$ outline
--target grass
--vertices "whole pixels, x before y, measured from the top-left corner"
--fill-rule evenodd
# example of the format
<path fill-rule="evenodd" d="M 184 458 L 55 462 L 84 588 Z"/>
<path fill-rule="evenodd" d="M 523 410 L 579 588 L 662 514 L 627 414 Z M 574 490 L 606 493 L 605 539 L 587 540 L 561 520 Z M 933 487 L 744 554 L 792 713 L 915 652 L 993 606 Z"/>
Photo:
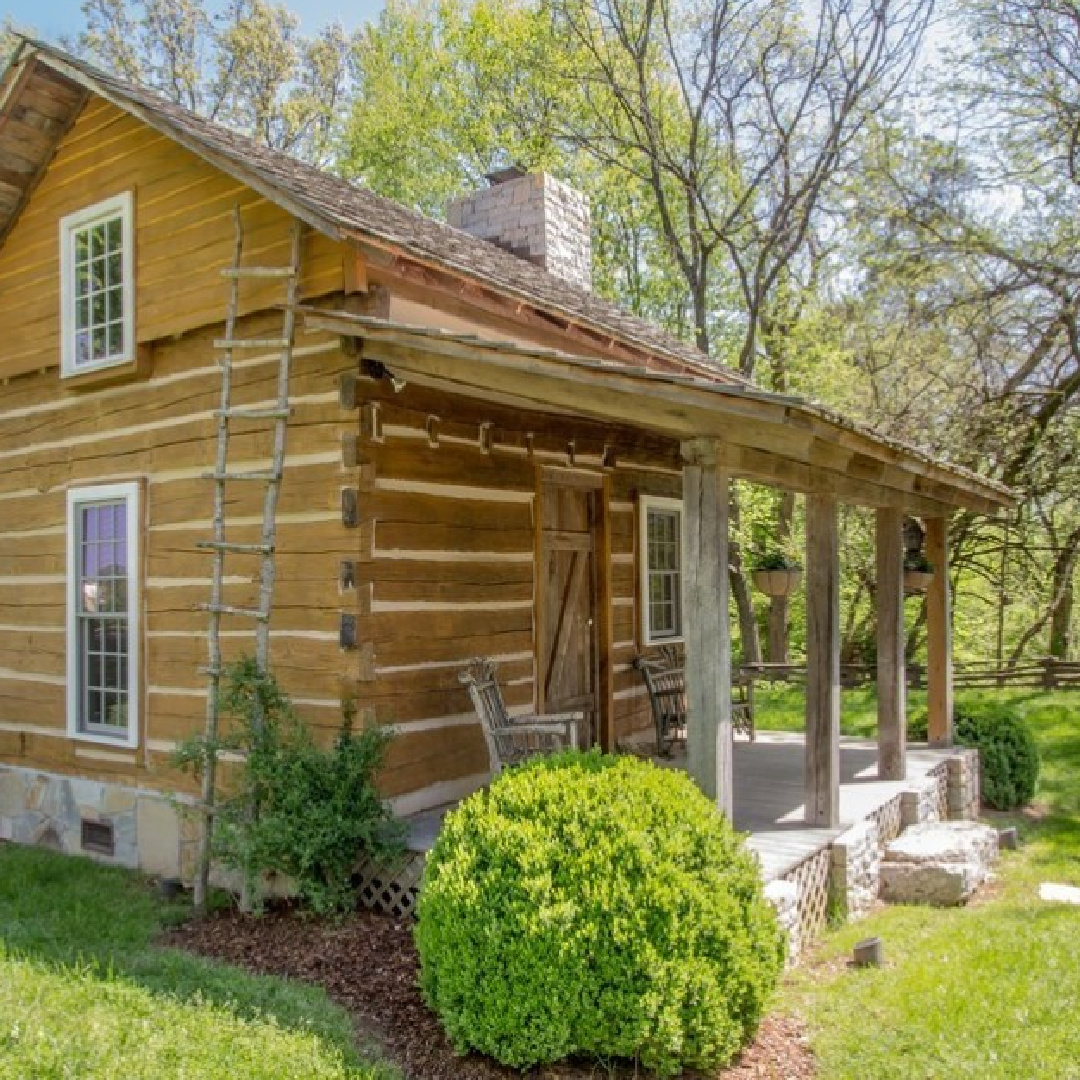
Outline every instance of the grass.
<path fill-rule="evenodd" d="M 183 907 L 164 905 L 137 875 L 38 850 L 0 844 L 0 1078 L 106 1080 L 171 1076 L 212 1080 L 268 1080 L 280 1077 L 309 1077 L 315 1080 L 389 1080 L 398 1074 L 383 1066 L 364 1063 L 358 1055 L 349 1018 L 320 989 L 288 980 L 253 976 L 233 968 L 153 945 L 161 930 L 188 913 Z"/>
<path fill-rule="evenodd" d="M 755 686 L 754 695 L 756 727 L 760 730 L 787 731 L 803 731 L 805 727 L 805 688 L 781 683 L 760 683 Z M 877 724 L 876 707 L 876 689 L 871 686 L 842 689 L 841 699 L 841 731 L 843 735 L 870 738 L 876 737 Z M 926 707 L 926 691 L 908 691 L 908 711 L 912 714 Z"/>
<path fill-rule="evenodd" d="M 981 1080 L 1076 1080 L 1080 1069 L 1080 908 L 1038 901 L 1041 880 L 1080 885 L 1080 694 L 1019 692 L 1005 694 L 1030 721 L 1039 739 L 1043 763 L 1037 812 L 994 822 L 1019 824 L 1024 841 L 1021 851 L 1004 856 L 999 879 L 990 898 L 953 911 L 897 906 L 829 934 L 810 965 L 793 976 L 787 991 L 787 1005 L 807 1016 L 822 1080 L 894 1080 L 977 1077 Z M 883 937 L 888 965 L 881 970 L 855 970 L 843 963 L 857 939 L 874 934 Z"/>

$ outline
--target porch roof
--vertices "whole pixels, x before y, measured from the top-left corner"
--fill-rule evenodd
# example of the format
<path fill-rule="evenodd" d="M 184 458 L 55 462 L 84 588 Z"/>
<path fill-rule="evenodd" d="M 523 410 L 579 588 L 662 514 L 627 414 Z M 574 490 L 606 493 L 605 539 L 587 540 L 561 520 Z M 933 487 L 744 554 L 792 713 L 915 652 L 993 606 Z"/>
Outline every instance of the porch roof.
<path fill-rule="evenodd" d="M 384 362 L 400 376 L 469 396 L 478 392 L 497 393 L 523 406 L 622 424 L 683 442 L 699 439 L 715 440 L 732 476 L 799 491 L 829 493 L 846 502 L 865 506 L 898 508 L 914 514 L 941 516 L 956 508 L 990 514 L 1015 503 L 1010 489 L 964 468 L 946 462 L 805 399 L 707 378 L 652 370 L 552 350 L 330 310 L 304 308 L 307 326 L 364 341 L 364 356 Z"/>

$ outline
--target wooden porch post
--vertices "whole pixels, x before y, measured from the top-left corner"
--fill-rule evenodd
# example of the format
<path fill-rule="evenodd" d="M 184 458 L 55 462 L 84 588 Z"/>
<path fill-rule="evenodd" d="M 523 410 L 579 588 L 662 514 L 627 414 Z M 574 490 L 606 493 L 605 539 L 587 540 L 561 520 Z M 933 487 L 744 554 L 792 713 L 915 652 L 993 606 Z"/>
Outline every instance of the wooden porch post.
<path fill-rule="evenodd" d="M 878 776 L 883 780 L 902 780 L 906 778 L 906 694 L 903 572 L 903 516 L 900 510 L 881 508 L 876 512 L 876 623 L 877 645 Z"/>
<path fill-rule="evenodd" d="M 932 746 L 950 746 L 953 742 L 953 674 L 951 608 L 947 518 L 941 517 L 924 519 L 926 556 L 935 570 L 927 595 L 927 645 L 928 739 Z"/>
<path fill-rule="evenodd" d="M 684 582 L 687 713 L 687 760 L 689 773 L 703 791 L 730 820 L 733 813 L 733 731 L 731 719 L 731 655 L 728 571 L 729 473 L 723 465 L 718 443 L 708 440 L 694 440 L 683 443 L 683 518 L 685 559 Z"/>
<path fill-rule="evenodd" d="M 834 495 L 810 493 L 807 497 L 807 691 L 805 786 L 807 824 L 834 827 L 839 824 L 839 733 L 840 699 L 839 655 L 840 637 L 839 612 L 839 540 L 837 502 Z"/>

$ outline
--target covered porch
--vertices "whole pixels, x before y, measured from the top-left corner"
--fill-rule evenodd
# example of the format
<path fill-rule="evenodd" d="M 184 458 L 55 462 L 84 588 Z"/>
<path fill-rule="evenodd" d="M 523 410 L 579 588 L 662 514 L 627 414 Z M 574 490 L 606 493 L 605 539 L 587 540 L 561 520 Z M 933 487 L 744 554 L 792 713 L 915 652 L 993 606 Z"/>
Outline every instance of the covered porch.
<path fill-rule="evenodd" d="M 676 470 L 681 470 L 683 635 L 686 658 L 686 768 L 702 790 L 740 827 L 777 835 L 799 828 L 833 835 L 855 816 L 860 798 L 875 790 L 887 799 L 890 785 L 903 784 L 924 762 L 908 750 L 905 676 L 903 528 L 905 514 L 922 518 L 927 556 L 935 569 L 927 600 L 929 741 L 932 748 L 952 745 L 952 671 L 949 525 L 955 513 L 995 513 L 1012 502 L 1008 490 L 794 397 L 765 392 L 729 376 L 698 371 L 679 374 L 450 331 L 337 312 L 308 311 L 308 326 L 343 336 L 363 376 L 511 406 L 572 426 L 575 417 L 630 428 L 671 447 Z M 729 499 L 734 478 L 799 492 L 806 500 L 807 681 L 805 738 L 797 743 L 763 744 L 758 761 L 733 739 L 730 674 L 733 661 L 729 620 Z M 845 503 L 867 508 L 875 514 L 878 731 L 873 756 L 840 742 L 840 506 Z M 614 750 L 614 651 L 610 603 L 600 603 L 595 626 L 596 676 L 595 742 Z M 587 471 L 603 518 L 607 504 L 605 473 L 616 466 L 606 450 Z M 770 755 L 783 762 L 783 784 L 754 783 L 754 767 L 766 769 Z M 601 579 L 612 562 L 603 526 L 595 536 Z M 750 811 L 758 787 L 785 803 Z M 533 706 L 542 713 L 547 703 L 539 690 Z M 568 470 L 576 468 L 571 444 Z"/>
<path fill-rule="evenodd" d="M 918 791 L 945 766 L 952 753 L 946 748 L 912 747 L 907 754 L 908 776 L 906 780 L 882 780 L 879 775 L 877 746 L 871 741 L 841 737 L 838 748 L 839 812 L 835 826 L 809 826 L 805 821 L 803 770 L 806 743 L 803 735 L 762 731 L 754 742 L 735 742 L 733 758 L 736 777 L 732 818 L 736 829 L 747 834 L 747 844 L 758 856 L 766 880 L 783 878 L 809 858 L 830 847 L 835 839 L 848 829 L 881 813 L 897 802 L 905 791 Z M 453 804 L 418 813 L 407 818 L 409 850 L 424 853 L 434 844 L 445 816 Z M 686 769 L 688 765 L 685 747 L 678 747 L 671 757 L 652 759 L 664 767 Z"/>

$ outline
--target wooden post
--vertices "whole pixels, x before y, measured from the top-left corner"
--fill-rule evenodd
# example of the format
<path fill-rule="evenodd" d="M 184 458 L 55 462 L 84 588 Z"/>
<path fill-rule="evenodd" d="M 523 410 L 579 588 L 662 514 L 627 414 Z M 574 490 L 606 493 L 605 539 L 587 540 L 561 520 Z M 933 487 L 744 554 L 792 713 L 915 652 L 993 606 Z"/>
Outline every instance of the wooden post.
<path fill-rule="evenodd" d="M 839 538 L 836 496 L 810 493 L 807 497 L 807 692 L 805 791 L 807 824 L 835 828 L 839 823 L 839 720 L 840 712 Z"/>
<path fill-rule="evenodd" d="M 902 780 L 906 778 L 906 694 L 903 572 L 903 516 L 901 510 L 877 509 L 876 520 L 876 622 L 877 644 L 878 774 L 881 780 Z"/>
<path fill-rule="evenodd" d="M 731 653 L 728 572 L 729 472 L 723 465 L 718 443 L 708 440 L 694 440 L 683 444 L 684 600 L 687 706 L 687 758 L 689 774 L 730 820 L 733 814 L 733 731 L 731 719 Z"/>
<path fill-rule="evenodd" d="M 926 556 L 935 570 L 927 595 L 927 649 L 928 739 L 932 746 L 950 746 L 953 742 L 953 677 L 950 576 L 946 517 L 924 519 Z"/>

